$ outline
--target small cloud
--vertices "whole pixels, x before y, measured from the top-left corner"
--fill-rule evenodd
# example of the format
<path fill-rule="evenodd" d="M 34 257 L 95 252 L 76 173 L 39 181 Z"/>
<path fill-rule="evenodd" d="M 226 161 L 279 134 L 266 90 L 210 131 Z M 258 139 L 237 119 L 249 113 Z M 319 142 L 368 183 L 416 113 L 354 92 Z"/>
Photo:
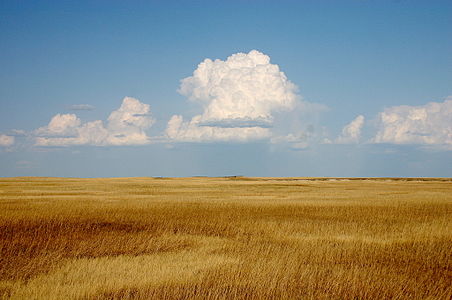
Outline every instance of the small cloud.
<path fill-rule="evenodd" d="M 364 124 L 364 120 L 365 120 L 364 116 L 360 115 L 359 115 L 352 121 L 343 128 L 341 133 L 337 139 L 336 138 L 336 143 L 341 144 L 351 144 L 358 143 L 361 136 L 361 130 Z"/>
<path fill-rule="evenodd" d="M 35 131 L 35 135 L 46 136 L 73 136 L 77 135 L 77 129 L 80 127 L 81 121 L 75 114 L 56 114 L 51 120 L 48 125 L 40 128 Z"/>
<path fill-rule="evenodd" d="M 0 147 L 8 147 L 12 146 L 15 142 L 15 137 L 13 136 L 2 134 L 0 136 Z"/>
<path fill-rule="evenodd" d="M 103 120 L 98 120 L 84 123 L 74 114 L 58 114 L 53 117 L 47 126 L 41 127 L 35 131 L 36 139 L 35 145 L 44 147 L 49 146 L 93 145 L 97 146 L 122 145 L 140 145 L 147 144 L 151 141 L 146 134 L 145 129 L 149 128 L 154 122 L 150 115 L 150 106 L 130 97 L 125 97 L 122 102 L 121 107 L 111 113 L 105 126 Z"/>
<path fill-rule="evenodd" d="M 95 109 L 96 108 L 92 105 L 86 104 L 77 104 L 69 106 L 69 110 L 80 111 L 90 111 Z"/>
<path fill-rule="evenodd" d="M 378 122 L 376 135 L 372 140 L 373 143 L 408 144 L 412 144 L 421 145 L 427 147 L 434 147 L 444 150 L 452 150 L 452 97 L 448 97 L 444 102 L 432 102 L 419 106 L 410 106 L 406 105 L 389 107 L 382 112 L 378 114 Z"/>

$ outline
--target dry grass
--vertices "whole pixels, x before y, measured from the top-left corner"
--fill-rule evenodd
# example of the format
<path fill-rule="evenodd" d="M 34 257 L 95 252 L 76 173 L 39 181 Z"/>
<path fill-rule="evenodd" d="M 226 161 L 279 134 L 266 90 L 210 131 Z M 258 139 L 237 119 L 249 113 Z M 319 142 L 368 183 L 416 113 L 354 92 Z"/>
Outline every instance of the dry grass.
<path fill-rule="evenodd" d="M 451 299 L 452 258 L 452 181 L 444 179 L 432 180 L 412 180 L 369 179 L 349 180 L 254 178 L 197 178 L 175 179 L 141 178 L 107 179 L 0 178 L 0 297 L 20 299 L 273 299 Z"/>

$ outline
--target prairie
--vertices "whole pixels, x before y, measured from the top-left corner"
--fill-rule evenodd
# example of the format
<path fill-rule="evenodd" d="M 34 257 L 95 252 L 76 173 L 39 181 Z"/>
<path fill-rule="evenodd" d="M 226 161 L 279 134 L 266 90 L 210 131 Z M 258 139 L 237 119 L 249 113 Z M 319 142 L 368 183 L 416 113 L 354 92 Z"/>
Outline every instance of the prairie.
<path fill-rule="evenodd" d="M 122 178 L 90 179 L 65 178 L 0 178 L 0 298 L 8 299 L 452 299 L 452 179 L 398 179 L 254 178 L 237 177 L 223 178 Z"/>

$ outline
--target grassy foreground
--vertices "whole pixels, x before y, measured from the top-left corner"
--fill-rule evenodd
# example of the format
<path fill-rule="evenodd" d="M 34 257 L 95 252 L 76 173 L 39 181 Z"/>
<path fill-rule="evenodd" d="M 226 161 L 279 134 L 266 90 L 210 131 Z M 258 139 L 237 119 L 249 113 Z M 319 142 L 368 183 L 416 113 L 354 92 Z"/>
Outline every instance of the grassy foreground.
<path fill-rule="evenodd" d="M 335 299 L 452 299 L 452 179 L 425 180 L 336 180 L 277 178 L 240 178 L 201 178 L 169 179 L 149 178 L 94 179 L 32 178 L 0 178 L 0 298 L 26 299 Z"/>

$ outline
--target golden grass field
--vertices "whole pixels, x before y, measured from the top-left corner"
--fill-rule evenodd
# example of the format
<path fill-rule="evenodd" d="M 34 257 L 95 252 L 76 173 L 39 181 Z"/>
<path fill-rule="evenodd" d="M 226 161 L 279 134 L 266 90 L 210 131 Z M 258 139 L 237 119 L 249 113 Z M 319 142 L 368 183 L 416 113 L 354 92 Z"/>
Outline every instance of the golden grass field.
<path fill-rule="evenodd" d="M 299 178 L 233 178 L 121 178 L 99 179 L 41 178 L 0 178 L 0 297 L 10 299 L 452 299 L 452 179 L 397 180 L 383 179 L 334 180 Z"/>

